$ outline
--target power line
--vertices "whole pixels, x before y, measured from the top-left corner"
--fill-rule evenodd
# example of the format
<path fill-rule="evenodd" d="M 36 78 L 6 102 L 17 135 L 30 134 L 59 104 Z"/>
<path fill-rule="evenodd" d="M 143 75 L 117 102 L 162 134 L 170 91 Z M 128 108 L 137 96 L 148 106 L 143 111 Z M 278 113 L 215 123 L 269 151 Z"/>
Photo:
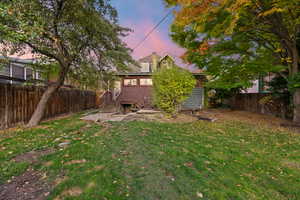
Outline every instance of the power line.
<path fill-rule="evenodd" d="M 174 7 L 173 9 L 172 9 L 161 19 L 157 25 L 153 27 L 149 33 L 141 40 L 142 41 L 138 43 L 133 49 L 134 52 L 148 37 L 157 29 L 155 28 L 158 28 L 160 24 L 164 22 L 175 9 Z"/>

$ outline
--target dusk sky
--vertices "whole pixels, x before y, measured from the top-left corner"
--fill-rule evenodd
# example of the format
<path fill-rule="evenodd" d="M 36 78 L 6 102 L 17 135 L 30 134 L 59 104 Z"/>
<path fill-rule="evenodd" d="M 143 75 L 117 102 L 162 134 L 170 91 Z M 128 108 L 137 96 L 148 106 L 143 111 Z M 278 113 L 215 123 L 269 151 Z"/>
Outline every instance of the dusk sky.
<path fill-rule="evenodd" d="M 162 0 L 111 0 L 112 3 L 118 11 L 120 24 L 131 29 L 134 31 L 125 40 L 130 48 L 134 48 L 146 35 L 150 31 L 170 10 L 170 8 L 166 8 Z M 139 48 L 137 48 L 133 54 L 133 57 L 137 59 L 148 55 L 155 51 L 156 52 L 161 55 L 163 55 L 167 53 L 175 57 L 179 57 L 183 54 L 184 50 L 179 47 L 173 42 L 169 36 L 169 29 L 173 19 L 171 14 L 148 38 Z"/>
<path fill-rule="evenodd" d="M 111 0 L 112 5 L 117 9 L 119 16 L 119 22 L 121 26 L 130 28 L 134 31 L 127 37 L 124 40 L 128 45 L 132 49 L 139 43 L 160 20 L 170 11 L 170 8 L 166 8 L 164 4 L 163 0 Z M 149 36 L 147 40 L 142 43 L 133 53 L 133 58 L 138 59 L 144 57 L 152 53 L 152 52 L 156 52 L 162 56 L 168 53 L 170 55 L 175 59 L 177 64 L 181 66 L 187 68 L 191 67 L 182 63 L 180 57 L 183 53 L 185 51 L 172 41 L 169 35 L 170 31 L 169 30 L 173 20 L 173 15 L 169 15 L 169 17 Z M 33 57 L 33 54 L 26 54 L 18 57 L 25 59 Z"/>

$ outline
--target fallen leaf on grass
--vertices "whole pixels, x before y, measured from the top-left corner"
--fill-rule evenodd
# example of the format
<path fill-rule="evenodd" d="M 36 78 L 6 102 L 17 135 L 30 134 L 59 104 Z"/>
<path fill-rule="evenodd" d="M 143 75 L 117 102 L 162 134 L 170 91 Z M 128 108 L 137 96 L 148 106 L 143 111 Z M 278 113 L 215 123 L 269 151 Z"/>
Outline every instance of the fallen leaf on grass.
<path fill-rule="evenodd" d="M 65 196 L 70 196 L 75 197 L 80 195 L 80 193 L 81 195 L 83 191 L 82 190 L 80 187 L 74 187 L 70 188 L 70 189 L 63 192 L 62 195 Z"/>
<path fill-rule="evenodd" d="M 54 183 L 55 186 L 59 185 L 60 183 L 64 182 L 69 178 L 66 176 L 62 177 L 60 177 L 55 180 Z"/>
<path fill-rule="evenodd" d="M 112 158 L 114 159 L 118 157 L 117 156 L 116 154 L 112 154 Z"/>
<path fill-rule="evenodd" d="M 120 151 L 120 154 L 124 156 L 130 155 L 129 154 L 129 152 L 125 151 Z"/>
<path fill-rule="evenodd" d="M 49 161 L 42 164 L 47 167 L 48 167 L 52 165 L 53 163 L 53 161 Z"/>
<path fill-rule="evenodd" d="M 91 182 L 87 185 L 87 189 L 90 189 L 95 187 L 96 186 L 95 182 Z"/>
<path fill-rule="evenodd" d="M 86 160 L 84 159 L 80 160 L 72 160 L 68 162 L 65 163 L 65 165 L 77 164 L 81 164 L 86 162 Z"/>
<path fill-rule="evenodd" d="M 184 164 L 186 167 L 191 167 L 189 168 L 193 167 L 193 163 L 192 162 L 188 162 Z"/>
<path fill-rule="evenodd" d="M 202 198 L 203 198 L 203 194 L 201 192 L 197 192 L 197 197 Z"/>
<path fill-rule="evenodd" d="M 105 167 L 102 165 L 98 165 L 100 166 L 97 166 L 91 169 L 87 170 L 87 173 L 90 173 L 94 171 L 99 171 L 103 169 Z"/>
<path fill-rule="evenodd" d="M 226 134 L 225 131 L 224 131 L 220 129 L 216 129 L 217 131 L 223 134 Z"/>
<path fill-rule="evenodd" d="M 105 167 L 102 165 L 98 165 L 100 166 L 97 166 L 93 169 L 96 170 L 101 170 Z"/>

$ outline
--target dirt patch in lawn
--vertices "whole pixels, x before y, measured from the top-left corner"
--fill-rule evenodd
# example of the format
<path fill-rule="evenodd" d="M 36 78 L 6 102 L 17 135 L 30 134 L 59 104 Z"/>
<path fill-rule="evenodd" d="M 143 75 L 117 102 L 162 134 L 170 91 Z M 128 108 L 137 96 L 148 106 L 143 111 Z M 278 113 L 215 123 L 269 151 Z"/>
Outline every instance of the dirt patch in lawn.
<path fill-rule="evenodd" d="M 125 117 L 123 121 L 148 121 L 146 122 L 153 121 L 170 123 L 186 123 L 193 122 L 198 120 L 197 118 L 189 114 L 184 113 L 180 113 L 174 118 L 163 113 L 157 113 L 153 114 L 142 114 L 130 115 L 126 117 Z"/>
<path fill-rule="evenodd" d="M 33 170 L 34 169 L 30 168 L 21 175 L 16 177 L 12 177 L 12 179 L 7 181 L 8 182 L 0 186 L 0 200 L 41 200 L 46 199 L 49 194 L 51 190 L 51 186 L 45 179 L 47 176 L 41 172 Z M 12 160 L 16 162 L 21 162 L 36 163 L 41 156 L 49 155 L 55 151 L 52 147 L 47 149 L 39 150 L 27 152 L 23 154 L 16 156 Z"/>
<path fill-rule="evenodd" d="M 175 118 L 168 116 L 162 115 L 160 119 L 158 119 L 162 122 L 173 123 L 188 123 L 198 121 L 197 117 L 194 116 L 188 113 L 179 113 Z"/>
<path fill-rule="evenodd" d="M 18 162 L 26 162 L 33 163 L 38 161 L 39 157 L 43 156 L 48 155 L 55 152 L 55 149 L 51 148 L 47 148 L 49 149 L 38 150 L 27 152 L 23 154 L 17 156 L 12 159 L 13 161 Z"/>
<path fill-rule="evenodd" d="M 34 170 L 30 168 L 26 172 L 19 176 L 15 177 L 11 180 L 9 180 L 6 184 L 0 185 L 0 200 L 45 200 L 50 193 L 51 187 L 43 178 L 44 177 L 42 173 Z"/>
<path fill-rule="evenodd" d="M 286 120 L 276 117 L 268 115 L 259 114 L 246 111 L 241 111 L 226 109 L 205 109 L 207 110 L 202 110 L 198 112 L 197 111 L 197 115 L 205 117 L 213 118 L 217 118 L 217 122 L 228 121 L 240 121 L 259 126 L 271 128 L 279 130 L 285 130 L 300 131 L 300 129 L 291 128 L 287 128 L 280 125 L 285 124 L 291 123 L 290 121 Z"/>
<path fill-rule="evenodd" d="M 83 192 L 83 190 L 79 187 L 72 187 L 72 188 L 65 190 L 59 195 L 53 199 L 56 200 L 62 200 L 66 198 L 67 197 L 75 197 L 80 196 Z M 92 187 L 91 188 L 95 186 L 95 183 L 90 183 L 88 186 Z"/>
<path fill-rule="evenodd" d="M 122 121 L 155 121 L 158 116 L 157 115 L 149 114 L 131 114 L 133 115 L 129 115 L 125 117 Z"/>
<path fill-rule="evenodd" d="M 288 168 L 300 170 L 300 162 L 289 160 L 285 160 L 282 162 L 283 166 L 289 167 Z"/>

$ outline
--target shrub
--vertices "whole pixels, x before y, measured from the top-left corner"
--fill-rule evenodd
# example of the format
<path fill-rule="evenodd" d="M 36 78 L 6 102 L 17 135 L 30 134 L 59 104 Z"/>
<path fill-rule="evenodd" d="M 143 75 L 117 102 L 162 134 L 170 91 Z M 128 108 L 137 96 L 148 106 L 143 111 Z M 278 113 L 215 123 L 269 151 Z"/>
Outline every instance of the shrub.
<path fill-rule="evenodd" d="M 168 68 L 158 70 L 153 76 L 154 98 L 154 102 L 157 107 L 174 116 L 178 113 L 184 100 L 186 100 L 191 93 L 193 88 L 195 87 L 196 81 L 192 74 L 188 71 L 178 67 L 174 67 L 167 69 Z"/>

